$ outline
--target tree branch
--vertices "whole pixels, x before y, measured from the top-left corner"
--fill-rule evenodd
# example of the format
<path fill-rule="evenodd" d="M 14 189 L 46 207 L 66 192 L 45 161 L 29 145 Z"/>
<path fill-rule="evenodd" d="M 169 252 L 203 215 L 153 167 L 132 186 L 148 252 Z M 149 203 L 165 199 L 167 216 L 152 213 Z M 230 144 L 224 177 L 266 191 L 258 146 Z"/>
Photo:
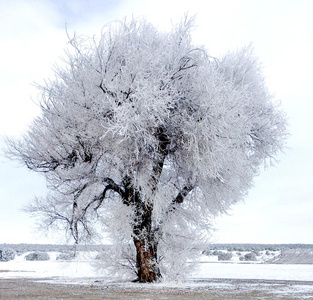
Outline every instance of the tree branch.
<path fill-rule="evenodd" d="M 164 129 L 161 125 L 160 127 L 157 128 L 156 135 L 159 142 L 157 151 L 159 155 L 152 169 L 152 175 L 150 179 L 150 183 L 152 192 L 153 195 L 156 192 L 159 180 L 162 173 L 163 168 L 165 159 L 167 154 L 168 154 L 168 146 L 170 142 L 169 138 Z"/>
<path fill-rule="evenodd" d="M 121 185 L 116 184 L 111 178 L 107 177 L 102 180 L 103 182 L 108 184 L 107 187 L 112 190 L 119 194 L 122 198 L 126 195 L 123 194 L 125 194 L 124 190 L 119 186 Z"/>
<path fill-rule="evenodd" d="M 123 189 L 118 185 L 110 178 L 104 178 L 102 181 L 107 184 L 104 189 L 100 195 L 94 197 L 92 201 L 89 202 L 83 210 L 83 218 L 91 205 L 97 202 L 99 202 L 97 206 L 93 209 L 96 210 L 98 210 L 106 196 L 106 194 L 108 190 L 112 190 L 117 193 L 124 199 L 125 195 L 125 193 Z"/>
<path fill-rule="evenodd" d="M 174 211 L 176 208 L 177 204 L 182 204 L 187 195 L 193 190 L 194 186 L 190 184 L 187 184 L 181 189 L 177 195 L 172 201 L 167 212 L 167 214 Z"/>
<path fill-rule="evenodd" d="M 98 87 L 102 90 L 104 94 L 108 94 L 114 98 L 116 98 L 117 94 L 114 92 L 108 90 L 103 84 L 103 80 L 102 78 L 100 85 Z"/>

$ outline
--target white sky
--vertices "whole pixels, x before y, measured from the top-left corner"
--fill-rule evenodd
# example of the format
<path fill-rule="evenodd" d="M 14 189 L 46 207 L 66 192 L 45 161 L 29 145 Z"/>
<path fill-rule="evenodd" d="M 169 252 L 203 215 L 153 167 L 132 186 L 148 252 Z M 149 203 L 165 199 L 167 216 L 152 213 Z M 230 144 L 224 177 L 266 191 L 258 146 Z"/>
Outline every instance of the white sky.
<path fill-rule="evenodd" d="M 313 17 L 313 2 L 309 0 L 192 0 L 188 1 L 182 0 L 88 0 L 0 0 L 0 135 L 18 136 L 27 130 L 27 126 L 40 110 L 36 107 L 37 91 L 31 84 L 35 82 L 41 83 L 53 75 L 51 68 L 62 54 L 67 42 L 65 31 L 65 22 L 71 35 L 75 30 L 78 34 L 98 35 L 102 26 L 108 22 L 128 16 L 144 16 L 161 29 L 170 29 L 171 22 L 176 23 L 188 10 L 190 14 L 197 14 L 197 28 L 193 36 L 195 44 L 204 44 L 212 56 L 218 56 L 228 51 L 253 43 L 257 55 L 263 63 L 265 76 L 270 90 L 281 101 L 288 117 L 291 135 L 285 155 L 281 155 L 279 166 L 263 171 L 255 181 L 255 186 L 250 192 L 245 202 L 234 207 L 230 214 L 217 219 L 212 242 L 269 243 L 313 243 L 313 119 L 311 115 L 313 111 Z M 36 195 L 43 195 L 45 191 L 45 181 L 37 174 L 33 174 L 24 168 L 17 168 L 15 163 L 0 157 L 0 243 L 41 242 L 59 242 L 56 238 L 44 238 L 33 231 L 34 220 L 20 211 Z M 0 149 L 4 145 L 0 141 Z"/>

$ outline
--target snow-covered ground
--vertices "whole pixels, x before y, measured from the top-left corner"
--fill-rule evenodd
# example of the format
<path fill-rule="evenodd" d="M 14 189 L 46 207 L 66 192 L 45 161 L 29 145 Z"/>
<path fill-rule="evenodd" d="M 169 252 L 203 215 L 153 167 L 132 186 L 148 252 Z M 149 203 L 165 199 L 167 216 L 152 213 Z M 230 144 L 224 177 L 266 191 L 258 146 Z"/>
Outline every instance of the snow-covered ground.
<path fill-rule="evenodd" d="M 74 260 L 57 260 L 56 258 L 61 253 L 53 252 L 48 252 L 51 260 L 45 261 L 28 261 L 24 258 L 31 252 L 27 252 L 19 256 L 16 256 L 15 259 L 7 262 L 0 262 L 0 278 L 45 278 L 64 279 L 68 282 L 76 282 L 78 278 L 84 279 L 85 277 L 87 283 L 89 278 L 103 277 L 108 274 L 100 274 L 93 266 L 94 259 L 97 253 L 93 252 L 80 252 Z"/>
<path fill-rule="evenodd" d="M 275 293 L 278 297 L 287 295 L 293 299 L 312 299 L 313 295 L 313 264 L 276 264 L 264 263 L 265 261 L 274 260 L 278 257 L 278 252 L 265 255 L 265 252 L 260 254 L 254 262 L 241 261 L 238 257 L 244 255 L 244 253 L 239 254 L 234 252 L 231 261 L 219 262 L 216 255 L 207 256 L 203 255 L 196 271 L 191 274 L 185 283 L 171 282 L 164 282 L 160 284 L 149 285 L 148 289 L 155 289 L 167 287 L 182 289 L 189 291 L 204 289 L 214 290 L 218 293 L 239 293 L 243 291 L 249 292 L 256 291 L 263 293 Z M 15 259 L 7 262 L 0 262 L 0 280 L 5 279 L 24 278 L 38 280 L 49 283 L 53 283 L 93 285 L 97 284 L 109 286 L 116 285 L 122 290 L 126 288 L 139 289 L 138 285 L 131 283 L 127 280 L 111 276 L 104 271 L 98 271 L 92 266 L 97 263 L 96 256 L 98 252 L 94 251 L 87 252 L 79 252 L 76 258 L 72 260 L 58 260 L 59 252 L 48 252 L 51 260 L 45 261 L 27 261 L 25 258 L 28 252 L 16 256 Z"/>
<path fill-rule="evenodd" d="M 26 261 L 25 256 L 30 253 L 25 253 L 14 258 L 16 259 L 6 262 L 0 262 L 0 278 L 48 278 L 61 279 L 67 282 L 88 282 L 101 278 L 101 280 L 112 280 L 111 276 L 103 270 L 97 270 L 94 266 L 97 252 L 79 252 L 77 256 L 74 260 L 66 261 L 56 259 L 59 253 L 53 252 L 49 252 L 50 260 L 46 261 Z M 235 256 L 230 262 L 218 262 L 217 256 L 207 256 L 203 255 L 198 266 L 196 271 L 191 274 L 189 280 L 199 282 L 209 279 L 243 279 L 276 280 L 307 281 L 313 281 L 313 264 L 273 264 L 263 263 L 265 259 L 260 256 L 256 262 L 245 262 L 239 261 Z"/>
<path fill-rule="evenodd" d="M 252 264 L 242 263 L 204 263 L 206 264 L 200 264 L 199 272 L 195 272 L 192 277 L 201 279 L 206 278 L 216 278 L 243 279 L 253 279 L 276 280 L 313 281 L 313 265 L 299 265 L 287 264 L 289 265 L 264 264 L 250 263 Z"/>

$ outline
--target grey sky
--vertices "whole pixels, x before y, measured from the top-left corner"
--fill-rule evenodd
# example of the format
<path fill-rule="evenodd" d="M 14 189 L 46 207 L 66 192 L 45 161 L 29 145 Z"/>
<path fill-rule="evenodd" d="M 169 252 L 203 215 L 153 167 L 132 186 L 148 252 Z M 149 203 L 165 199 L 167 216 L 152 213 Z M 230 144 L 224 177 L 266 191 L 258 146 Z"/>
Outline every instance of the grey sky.
<path fill-rule="evenodd" d="M 263 63 L 267 83 L 271 92 L 282 101 L 282 105 L 288 116 L 291 136 L 288 142 L 288 149 L 284 155 L 279 155 L 280 162 L 277 167 L 262 171 L 260 176 L 255 180 L 255 188 L 251 190 L 244 204 L 239 204 L 226 216 L 217 219 L 215 232 L 211 240 L 215 242 L 313 243 L 313 132 L 313 120 L 311 116 L 313 109 L 313 86 L 312 81 L 313 59 L 313 21 L 311 16 L 313 5 L 312 1 L 298 0 L 226 0 L 214 1 L 154 0 L 104 1 L 54 0 L 48 1 L 22 0 L 0 1 L 0 93 L 1 97 L 0 124 L 0 134 L 17 136 L 25 132 L 32 119 L 40 112 L 36 105 L 37 91 L 30 83 L 40 82 L 52 76 L 51 68 L 61 55 L 67 43 L 65 29 L 65 22 L 71 35 L 75 31 L 79 34 L 97 35 L 107 22 L 129 16 L 143 16 L 163 30 L 170 28 L 172 19 L 174 24 L 188 11 L 192 14 L 197 13 L 197 27 L 193 36 L 195 44 L 204 44 L 211 55 L 217 57 L 230 50 L 253 43 L 257 55 Z M 35 221 L 19 210 L 34 197 L 45 193 L 45 184 L 38 174 L 33 174 L 22 168 L 15 168 L 16 164 L 8 161 L 0 157 L 0 243 L 47 241 L 32 233 L 31 228 Z"/>

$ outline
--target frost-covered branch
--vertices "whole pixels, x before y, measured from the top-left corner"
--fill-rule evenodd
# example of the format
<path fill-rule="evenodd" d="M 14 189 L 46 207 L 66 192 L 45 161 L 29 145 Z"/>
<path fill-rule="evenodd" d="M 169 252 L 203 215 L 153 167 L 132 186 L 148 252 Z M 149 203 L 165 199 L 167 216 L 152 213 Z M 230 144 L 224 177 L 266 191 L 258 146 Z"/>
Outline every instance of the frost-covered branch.
<path fill-rule="evenodd" d="M 104 189 L 100 195 L 94 197 L 92 201 L 88 203 L 88 205 L 82 210 L 85 212 L 87 211 L 89 207 L 91 207 L 94 203 L 98 203 L 97 204 L 94 208 L 94 210 L 98 210 L 101 205 L 103 201 L 106 197 L 106 193 L 110 190 L 111 190 L 119 194 L 122 199 L 125 198 L 125 191 L 110 178 L 105 178 L 104 177 L 103 182 L 107 184 Z"/>
<path fill-rule="evenodd" d="M 171 211 L 175 210 L 175 206 L 178 204 L 182 204 L 187 195 L 193 190 L 194 186 L 191 184 L 187 184 L 189 185 L 184 186 L 177 195 L 172 201 L 169 210 L 169 212 L 173 212 Z"/>
<path fill-rule="evenodd" d="M 113 23 L 104 27 L 99 38 L 83 38 L 76 35 L 69 39 L 71 48 L 67 51 L 62 66 L 55 67 L 55 78 L 39 86 L 42 114 L 36 118 L 26 134 L 19 140 L 7 139 L 8 148 L 7 156 L 18 160 L 31 170 L 43 173 L 51 192 L 49 196 L 34 203 L 30 211 L 41 215 L 48 226 L 55 224 L 71 232 L 76 242 L 93 237 L 106 228 L 113 240 L 133 246 L 130 255 L 135 255 L 137 276 L 140 281 L 155 281 L 161 277 L 160 268 L 176 269 L 169 258 L 170 253 L 182 253 L 181 260 L 175 265 L 181 268 L 193 246 L 192 241 L 197 244 L 204 234 L 204 228 L 209 228 L 210 218 L 226 211 L 233 205 L 242 199 L 252 185 L 253 178 L 259 174 L 260 167 L 273 159 L 283 148 L 287 134 L 285 117 L 264 84 L 260 65 L 255 57 L 251 46 L 229 53 L 218 59 L 210 57 L 205 49 L 192 43 L 191 35 L 194 19 L 186 17 L 169 32 L 160 32 L 145 20 L 135 20 Z"/>

